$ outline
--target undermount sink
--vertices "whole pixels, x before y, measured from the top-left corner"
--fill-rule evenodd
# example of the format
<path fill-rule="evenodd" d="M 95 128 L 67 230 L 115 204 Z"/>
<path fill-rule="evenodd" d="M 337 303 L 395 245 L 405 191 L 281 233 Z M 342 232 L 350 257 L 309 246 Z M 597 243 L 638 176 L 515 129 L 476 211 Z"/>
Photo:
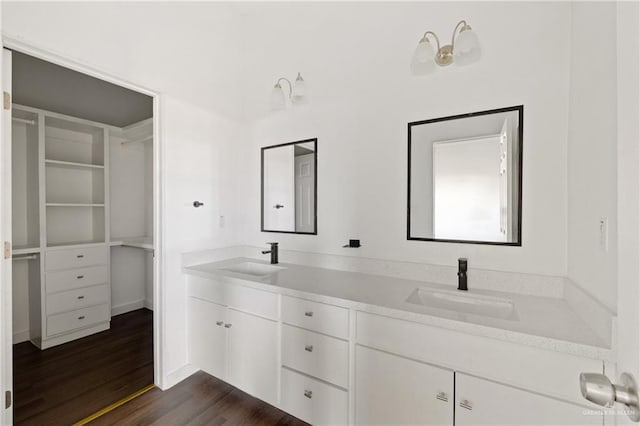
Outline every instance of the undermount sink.
<path fill-rule="evenodd" d="M 287 268 L 277 266 L 247 261 L 234 264 L 220 268 L 221 270 L 259 277 L 265 277 L 275 273 L 282 270 Z"/>
<path fill-rule="evenodd" d="M 457 312 L 501 319 L 514 320 L 518 319 L 513 301 L 509 299 L 493 296 L 481 295 L 459 291 L 438 290 L 425 288 L 416 288 L 407 299 L 408 302 L 433 308 Z"/>

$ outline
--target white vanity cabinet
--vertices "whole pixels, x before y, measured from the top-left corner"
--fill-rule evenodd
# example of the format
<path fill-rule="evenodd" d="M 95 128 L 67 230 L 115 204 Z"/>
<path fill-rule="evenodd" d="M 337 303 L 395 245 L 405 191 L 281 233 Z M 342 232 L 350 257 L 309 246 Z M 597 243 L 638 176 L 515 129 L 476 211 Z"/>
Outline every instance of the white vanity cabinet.
<path fill-rule="evenodd" d="M 453 425 L 454 380 L 452 371 L 384 352 L 356 345 L 355 372 L 355 423 L 361 425 Z"/>
<path fill-rule="evenodd" d="M 235 285 L 228 285 L 212 280 L 196 277 L 189 277 L 188 318 L 188 346 L 189 362 L 196 367 L 223 380 L 256 397 L 272 404 L 277 405 L 278 375 L 278 295 L 263 291 Z"/>

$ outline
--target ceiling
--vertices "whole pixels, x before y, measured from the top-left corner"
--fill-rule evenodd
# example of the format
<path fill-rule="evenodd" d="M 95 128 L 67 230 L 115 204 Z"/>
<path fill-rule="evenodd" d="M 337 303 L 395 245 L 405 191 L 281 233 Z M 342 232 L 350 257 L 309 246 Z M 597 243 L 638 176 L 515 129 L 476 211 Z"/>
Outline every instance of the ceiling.
<path fill-rule="evenodd" d="M 122 127 L 153 117 L 153 101 L 151 97 L 63 67 L 14 51 L 12 79 L 13 102 L 19 104 L 55 112 L 115 126 Z"/>

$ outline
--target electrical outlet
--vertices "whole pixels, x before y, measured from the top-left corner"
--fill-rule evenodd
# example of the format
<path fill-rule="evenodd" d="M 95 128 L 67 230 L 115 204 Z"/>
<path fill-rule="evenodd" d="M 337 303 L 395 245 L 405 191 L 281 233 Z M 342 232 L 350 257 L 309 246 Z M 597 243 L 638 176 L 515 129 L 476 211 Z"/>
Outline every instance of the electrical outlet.
<path fill-rule="evenodd" d="M 605 252 L 608 252 L 608 218 L 604 217 L 605 218 L 600 218 L 599 223 L 599 237 L 600 249 Z"/>

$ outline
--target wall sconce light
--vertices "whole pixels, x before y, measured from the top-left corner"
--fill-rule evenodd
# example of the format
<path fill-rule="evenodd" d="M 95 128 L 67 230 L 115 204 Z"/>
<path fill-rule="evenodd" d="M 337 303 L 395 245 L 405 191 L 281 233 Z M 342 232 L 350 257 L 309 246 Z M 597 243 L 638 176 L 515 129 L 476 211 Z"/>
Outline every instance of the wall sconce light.
<path fill-rule="evenodd" d="M 435 33 L 431 31 L 427 31 L 420 40 L 414 52 L 411 63 L 411 69 L 414 74 L 427 74 L 433 72 L 436 64 L 440 66 L 447 66 L 453 63 L 460 66 L 468 65 L 478 60 L 481 56 L 481 51 L 478 37 L 465 20 L 461 20 L 454 29 L 452 36 L 451 44 L 441 46 L 439 39 Z M 429 34 L 435 39 L 437 50 L 436 52 L 428 38 Z"/>
<path fill-rule="evenodd" d="M 293 85 L 290 80 L 284 77 L 280 77 L 277 81 L 272 90 L 271 101 L 273 111 L 274 110 L 280 110 L 285 108 L 286 104 L 285 92 L 281 85 L 281 82 L 287 82 L 289 91 L 288 96 L 292 104 L 301 103 L 307 101 L 306 89 L 304 80 L 299 72 Z"/>

